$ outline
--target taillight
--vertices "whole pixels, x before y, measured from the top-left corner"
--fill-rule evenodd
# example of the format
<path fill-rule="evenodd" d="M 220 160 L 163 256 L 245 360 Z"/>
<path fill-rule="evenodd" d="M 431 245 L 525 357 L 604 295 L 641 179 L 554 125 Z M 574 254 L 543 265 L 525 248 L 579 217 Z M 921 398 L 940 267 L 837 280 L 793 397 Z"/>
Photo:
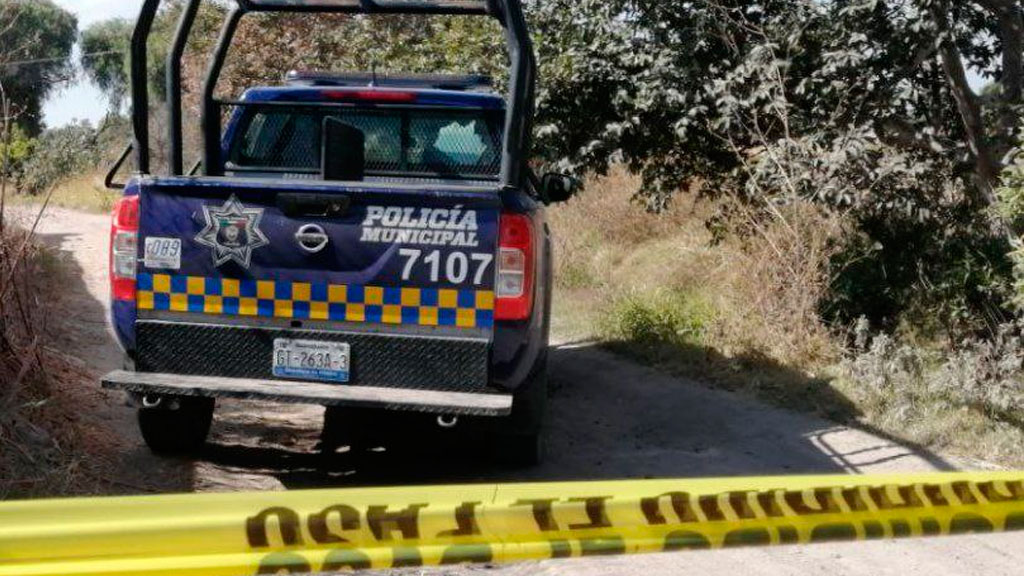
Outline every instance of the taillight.
<path fill-rule="evenodd" d="M 500 217 L 498 268 L 496 287 L 495 320 L 527 320 L 532 313 L 534 270 L 534 253 L 532 224 L 528 217 L 517 214 L 504 214 Z"/>
<path fill-rule="evenodd" d="M 128 196 L 116 201 L 113 211 L 110 238 L 110 268 L 111 290 L 112 297 L 117 300 L 128 301 L 134 301 L 136 297 L 136 273 L 139 196 Z"/>

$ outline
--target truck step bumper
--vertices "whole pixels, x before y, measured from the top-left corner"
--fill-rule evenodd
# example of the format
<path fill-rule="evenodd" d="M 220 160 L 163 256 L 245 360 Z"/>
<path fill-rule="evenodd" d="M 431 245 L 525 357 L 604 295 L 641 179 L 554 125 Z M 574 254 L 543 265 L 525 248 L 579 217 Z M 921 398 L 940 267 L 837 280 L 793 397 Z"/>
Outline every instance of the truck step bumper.
<path fill-rule="evenodd" d="M 513 397 L 508 394 L 488 394 L 329 384 L 299 381 L 269 380 L 137 372 L 118 370 L 106 374 L 101 380 L 103 387 L 142 394 L 236 398 L 300 404 L 339 405 L 445 414 L 489 416 L 505 416 L 511 414 Z"/>

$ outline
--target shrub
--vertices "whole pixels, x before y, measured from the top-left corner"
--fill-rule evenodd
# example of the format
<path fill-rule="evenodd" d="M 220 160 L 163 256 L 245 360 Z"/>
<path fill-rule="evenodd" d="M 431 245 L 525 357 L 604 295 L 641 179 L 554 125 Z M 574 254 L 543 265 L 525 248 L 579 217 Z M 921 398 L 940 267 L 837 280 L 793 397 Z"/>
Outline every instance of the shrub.
<path fill-rule="evenodd" d="M 720 339 L 731 347 L 763 355 L 782 362 L 810 367 L 835 357 L 829 332 L 819 313 L 819 304 L 831 289 L 829 262 L 843 233 L 843 218 L 809 201 L 795 201 L 770 208 L 767 216 L 740 202 L 730 203 L 734 214 L 729 225 L 733 230 L 747 228 L 750 232 L 741 232 L 738 238 L 718 245 L 725 256 L 722 265 L 726 269 L 725 288 L 719 297 L 728 301 L 720 306 L 730 318 Z"/>
<path fill-rule="evenodd" d="M 998 189 L 999 205 L 998 203 L 999 214 L 1007 223 L 1010 229 L 1018 235 L 1012 242 L 1012 249 L 1009 255 L 1014 267 L 1014 296 L 1013 300 L 1018 309 L 1024 309 L 1024 243 L 1019 236 L 1024 231 L 1024 157 L 1019 154 L 1013 164 L 1004 172 L 1002 186 Z"/>
<path fill-rule="evenodd" d="M 872 339 L 868 347 L 845 362 L 844 367 L 846 374 L 867 392 L 875 410 L 885 409 L 893 405 L 899 406 L 915 401 L 922 393 L 922 384 L 927 362 L 923 356 L 921 350 L 897 341 L 883 332 Z"/>
<path fill-rule="evenodd" d="M 74 452 L 78 446 L 77 414 L 81 407 L 66 401 L 58 382 L 61 377 L 85 372 L 80 367 L 71 367 L 50 330 L 50 321 L 58 311 L 58 287 L 64 278 L 56 275 L 49 263 L 50 254 L 28 237 L 28 233 L 8 226 L 0 236 L 0 251 L 8 256 L 0 261 L 0 270 L 4 285 L 0 287 L 0 472 L 0 499 L 77 491 L 84 482 L 77 472 L 79 466 Z"/>
<path fill-rule="evenodd" d="M 627 294 L 614 303 L 604 320 L 604 330 L 611 339 L 636 344 L 652 352 L 663 347 L 699 346 L 704 344 L 706 335 L 716 315 L 710 304 L 695 294 L 680 291 L 661 290 L 652 292 Z"/>
<path fill-rule="evenodd" d="M 1009 324 L 1001 327 L 996 337 L 988 340 L 970 340 L 955 351 L 930 382 L 932 393 L 949 398 L 955 405 L 967 407 L 984 413 L 989 417 L 1024 426 L 1024 351 L 1021 347 L 1021 326 Z"/>
<path fill-rule="evenodd" d="M 887 412 L 902 415 L 922 406 L 972 410 L 991 419 L 1019 426 L 1024 425 L 1024 352 L 1021 348 L 1022 327 L 1016 323 L 1000 326 L 996 337 L 989 339 L 967 339 L 950 354 L 909 345 L 883 333 L 874 337 L 868 348 L 857 353 L 843 363 L 843 371 L 857 386 L 866 404 L 873 412 Z"/>
<path fill-rule="evenodd" d="M 891 331 L 909 326 L 924 339 L 940 337 L 954 342 L 966 336 L 994 334 L 998 326 L 1009 317 L 1008 304 L 1011 298 L 1012 263 L 1008 257 L 1006 238 L 993 232 L 983 216 L 953 209 L 940 219 L 921 220 L 896 214 L 870 215 L 852 215 L 853 226 L 831 263 L 832 286 L 821 302 L 822 316 L 833 325 L 848 326 L 858 318 L 865 317 L 875 329 Z"/>
<path fill-rule="evenodd" d="M 2 123 L 0 123 L 0 170 L 3 170 L 8 178 L 15 178 L 20 172 L 24 163 L 30 156 L 36 145 L 36 140 L 28 137 L 19 126 L 13 124 L 11 133 L 9 147 L 4 141 L 5 136 L 2 129 Z"/>
<path fill-rule="evenodd" d="M 46 131 L 39 137 L 37 145 L 23 165 L 18 184 L 20 191 L 33 195 L 42 193 L 70 176 L 93 169 L 100 160 L 100 152 L 97 142 L 97 132 L 90 124 L 83 122 L 70 124 L 64 127 Z"/>

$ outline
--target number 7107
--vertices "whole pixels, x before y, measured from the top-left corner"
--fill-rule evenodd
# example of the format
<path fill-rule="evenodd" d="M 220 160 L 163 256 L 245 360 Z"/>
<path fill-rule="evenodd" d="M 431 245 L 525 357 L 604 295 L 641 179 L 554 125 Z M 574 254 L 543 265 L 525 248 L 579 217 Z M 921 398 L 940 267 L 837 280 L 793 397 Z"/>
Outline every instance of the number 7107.
<path fill-rule="evenodd" d="M 487 272 L 494 260 L 493 254 L 483 253 L 476 253 L 468 254 L 456 251 L 449 253 L 445 260 L 439 250 L 428 251 L 425 255 L 423 250 L 407 248 L 403 248 L 398 251 L 400 256 L 406 259 L 402 274 L 402 280 L 407 281 L 411 279 L 414 272 L 419 266 L 427 266 L 430 282 L 440 282 L 443 273 L 445 281 L 452 284 L 464 284 L 472 272 L 472 280 L 474 285 L 479 286 L 483 284 Z"/>

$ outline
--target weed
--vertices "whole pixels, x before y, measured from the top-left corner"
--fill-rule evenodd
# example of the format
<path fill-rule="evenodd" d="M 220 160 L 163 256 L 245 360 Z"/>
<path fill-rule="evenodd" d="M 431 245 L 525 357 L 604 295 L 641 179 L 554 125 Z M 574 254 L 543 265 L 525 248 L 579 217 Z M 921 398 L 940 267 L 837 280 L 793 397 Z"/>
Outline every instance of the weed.
<path fill-rule="evenodd" d="M 645 347 L 652 348 L 691 345 L 704 345 L 706 336 L 716 316 L 713 307 L 698 294 L 676 291 L 661 290 L 647 293 L 631 293 L 616 301 L 604 318 L 604 331 L 609 339 L 632 342 Z"/>
<path fill-rule="evenodd" d="M 558 287 L 569 290 L 583 289 L 592 287 L 596 284 L 597 280 L 587 264 L 588 263 L 577 261 L 568 261 L 560 267 L 559 272 L 555 279 Z"/>
<path fill-rule="evenodd" d="M 83 477 L 84 467 L 80 442 L 82 431 L 79 419 L 82 406 L 62 393 L 61 386 L 69 382 L 81 382 L 91 378 L 82 367 L 70 364 L 63 354 L 54 350 L 55 335 L 51 333 L 56 304 L 60 297 L 58 287 L 67 284 L 64 270 L 53 253 L 31 241 L 26 242 L 27 233 L 16 229 L 8 223 L 0 242 L 0 267 L 3 271 L 7 288 L 0 297 L 0 416 L 0 499 L 89 492 L 93 490 L 93 481 Z"/>
<path fill-rule="evenodd" d="M 867 348 L 852 354 L 840 364 L 841 377 L 837 384 L 863 409 L 866 421 L 890 433 L 924 444 L 948 446 L 961 453 L 1018 464 L 1024 461 L 1018 445 L 1024 437 L 1024 354 L 1020 347 L 1020 326 L 1003 326 L 998 337 L 992 340 L 970 339 L 952 351 L 909 344 L 885 334 L 875 336 Z"/>

